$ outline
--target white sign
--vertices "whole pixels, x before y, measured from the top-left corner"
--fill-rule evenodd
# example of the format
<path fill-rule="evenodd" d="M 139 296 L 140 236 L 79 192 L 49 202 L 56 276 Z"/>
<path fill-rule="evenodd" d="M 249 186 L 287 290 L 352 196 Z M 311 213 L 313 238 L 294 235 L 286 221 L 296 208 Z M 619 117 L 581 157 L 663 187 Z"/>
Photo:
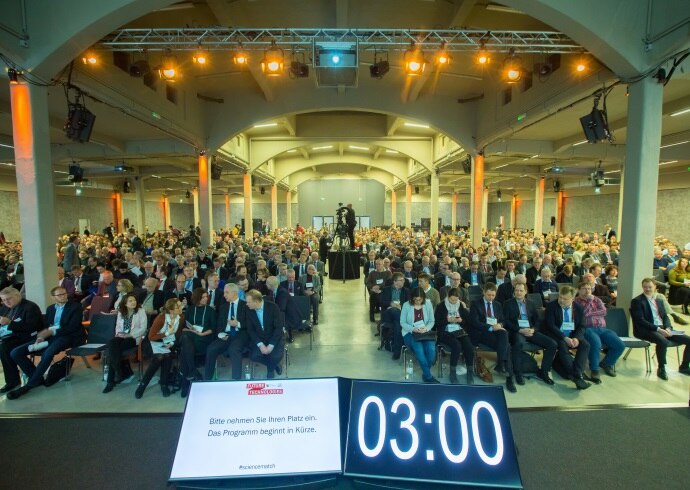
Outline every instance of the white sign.
<path fill-rule="evenodd" d="M 189 394 L 170 479 L 174 480 L 317 473 L 341 473 L 340 433 L 338 383 L 336 378 L 320 379 L 210 382 L 194 383 Z"/>

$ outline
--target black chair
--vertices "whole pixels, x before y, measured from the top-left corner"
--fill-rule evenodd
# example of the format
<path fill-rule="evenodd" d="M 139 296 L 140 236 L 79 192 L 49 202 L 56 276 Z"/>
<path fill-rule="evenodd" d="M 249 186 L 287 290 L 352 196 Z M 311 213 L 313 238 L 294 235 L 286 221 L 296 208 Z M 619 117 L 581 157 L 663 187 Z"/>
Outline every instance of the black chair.
<path fill-rule="evenodd" d="M 310 352 L 313 347 L 313 326 L 309 320 L 310 316 L 311 304 L 309 296 L 295 296 L 294 299 L 296 303 L 301 319 L 303 328 L 305 326 L 310 335 Z"/>
<path fill-rule="evenodd" d="M 76 356 L 81 357 L 87 368 L 92 369 L 86 357 L 86 356 L 98 354 L 106 350 L 107 343 L 114 337 L 117 315 L 99 313 L 92 316 L 89 328 L 87 330 L 87 337 L 86 344 L 81 346 L 68 349 L 65 353 L 68 359 L 66 379 L 69 379 L 70 370 L 72 363 L 71 357 Z"/>
<path fill-rule="evenodd" d="M 633 348 L 641 348 L 645 349 L 646 373 L 651 372 L 650 342 L 629 336 L 629 326 L 628 321 L 622 308 L 608 308 L 606 314 L 606 328 L 616 333 L 628 350 L 623 358 L 624 362 L 628 357 Z"/>
<path fill-rule="evenodd" d="M 543 296 L 539 293 L 528 293 L 526 299 L 532 303 L 536 308 L 540 308 L 543 307 Z"/>

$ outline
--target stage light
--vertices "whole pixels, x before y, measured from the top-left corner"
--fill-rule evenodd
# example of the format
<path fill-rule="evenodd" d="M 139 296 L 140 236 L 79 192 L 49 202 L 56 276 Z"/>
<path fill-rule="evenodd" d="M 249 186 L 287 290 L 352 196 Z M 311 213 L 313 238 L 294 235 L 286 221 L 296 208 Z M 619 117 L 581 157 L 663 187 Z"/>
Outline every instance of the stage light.
<path fill-rule="evenodd" d="M 337 54 L 333 54 L 331 57 L 331 62 L 336 65 L 339 63 L 340 63 L 341 59 L 339 55 Z"/>
<path fill-rule="evenodd" d="M 594 193 L 597 194 L 601 194 L 601 187 L 599 186 L 595 186 L 594 189 Z"/>
<path fill-rule="evenodd" d="M 497 191 L 497 199 L 500 203 L 502 199 L 502 192 L 499 188 Z"/>
<path fill-rule="evenodd" d="M 309 78 L 309 66 L 302 62 L 295 60 L 290 63 L 290 73 L 291 77 L 296 78 Z"/>
<path fill-rule="evenodd" d="M 485 49 L 481 48 L 478 52 L 475 58 L 476 62 L 481 65 L 489 64 L 490 62 L 490 58 L 489 54 Z"/>
<path fill-rule="evenodd" d="M 448 66 L 451 61 L 451 57 L 447 50 L 445 41 L 441 45 L 436 55 L 436 61 L 439 66 Z"/>
<path fill-rule="evenodd" d="M 209 53 L 201 48 L 194 54 L 193 59 L 194 64 L 205 65 L 208 63 L 209 59 Z"/>
<path fill-rule="evenodd" d="M 176 56 L 172 55 L 168 49 L 163 57 L 161 65 L 158 70 L 160 78 L 166 81 L 171 82 L 175 82 L 179 75 L 179 73 Z"/>
<path fill-rule="evenodd" d="M 238 49 L 234 52 L 233 57 L 233 63 L 240 66 L 248 64 L 249 58 L 247 54 L 243 49 L 241 43 L 238 44 Z"/>
<path fill-rule="evenodd" d="M 404 69 L 407 75 L 412 76 L 420 76 L 424 71 L 426 66 L 426 62 L 424 58 L 424 53 L 416 47 L 414 42 L 412 42 L 410 48 L 405 51 L 403 60 L 404 64 Z"/>
<path fill-rule="evenodd" d="M 18 83 L 18 77 L 19 73 L 14 69 L 12 68 L 8 68 L 7 71 L 7 75 L 10 82 L 10 83 L 14 84 Z"/>
<path fill-rule="evenodd" d="M 267 76 L 273 77 L 280 76 L 282 73 L 284 65 L 284 55 L 283 50 L 277 47 L 275 41 L 272 41 L 271 47 L 264 52 L 264 57 L 261 62 L 261 68 L 263 73 Z"/>
<path fill-rule="evenodd" d="M 189 190 L 188 189 L 185 193 L 185 198 L 189 199 L 191 198 L 191 194 Z"/>
<path fill-rule="evenodd" d="M 524 71 L 522 65 L 521 59 L 515 55 L 514 49 L 511 49 L 509 54 L 504 61 L 502 75 L 505 82 L 510 83 L 516 83 L 521 80 Z"/>
<path fill-rule="evenodd" d="M 81 196 L 83 191 L 82 188 L 78 187 L 75 188 L 75 193 L 77 196 Z"/>
<path fill-rule="evenodd" d="M 83 64 L 88 65 L 94 65 L 98 63 L 98 57 L 93 52 L 89 51 L 83 55 L 82 60 Z"/>
<path fill-rule="evenodd" d="M 583 55 L 578 58 L 574 66 L 575 71 L 579 74 L 583 74 L 589 70 L 589 63 L 587 57 Z"/>

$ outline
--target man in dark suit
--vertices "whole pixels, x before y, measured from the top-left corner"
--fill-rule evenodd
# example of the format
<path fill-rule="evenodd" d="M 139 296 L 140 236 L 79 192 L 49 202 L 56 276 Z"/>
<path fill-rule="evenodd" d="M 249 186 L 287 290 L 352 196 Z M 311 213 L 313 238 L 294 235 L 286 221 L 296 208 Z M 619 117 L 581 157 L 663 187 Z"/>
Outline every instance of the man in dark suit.
<path fill-rule="evenodd" d="M 71 273 L 74 286 L 74 298 L 76 301 L 80 301 L 88 294 L 88 289 L 93 281 L 98 277 L 93 278 L 84 274 L 84 273 L 79 265 L 76 265 L 72 267 Z"/>
<path fill-rule="evenodd" d="M 296 280 L 296 274 L 294 269 L 288 269 L 287 274 L 287 280 L 280 283 L 280 287 L 284 288 L 291 296 L 303 296 L 304 294 L 303 285 Z"/>
<path fill-rule="evenodd" d="M 241 379 L 242 354 L 249 342 L 247 315 L 248 309 L 245 301 L 239 299 L 237 285 L 233 283 L 227 283 L 223 291 L 224 300 L 218 308 L 216 327 L 214 334 L 216 338 L 211 342 L 206 351 L 205 371 L 204 379 L 211 380 L 216 368 L 216 361 L 219 355 L 227 352 L 230 356 L 232 368 L 232 379 L 237 380 Z"/>
<path fill-rule="evenodd" d="M 78 252 L 78 248 L 80 241 L 79 235 L 70 236 L 68 244 L 65 248 L 63 260 L 62 265 L 65 271 L 70 271 L 73 266 L 79 264 Z"/>
<path fill-rule="evenodd" d="M 0 394 L 8 392 L 20 386 L 20 379 L 17 365 L 10 355 L 13 349 L 31 341 L 34 334 L 42 328 L 43 324 L 41 310 L 35 303 L 22 298 L 20 291 L 13 287 L 8 287 L 0 291 L 0 299 L 3 303 L 0 307 L 0 336 L 3 340 L 0 344 L 0 359 L 2 363 L 6 386 L 0 388 Z"/>
<path fill-rule="evenodd" d="M 222 258 L 220 256 L 213 258 L 213 270 L 218 274 L 221 281 L 227 281 L 229 277 L 229 273 L 228 269 L 222 266 Z"/>
<path fill-rule="evenodd" d="M 485 275 L 479 271 L 479 266 L 478 262 L 472 262 L 469 270 L 464 271 L 462 275 L 462 279 L 463 287 L 468 288 L 474 285 L 479 286 L 483 288 L 485 283 Z"/>
<path fill-rule="evenodd" d="M 129 235 L 131 246 L 130 252 L 135 252 L 139 251 L 143 253 L 145 251 L 143 242 L 140 237 L 136 233 L 135 228 L 131 228 L 127 231 L 129 231 Z"/>
<path fill-rule="evenodd" d="M 176 298 L 183 303 L 183 307 L 185 307 L 191 303 L 191 292 L 185 289 L 185 283 L 186 279 L 184 274 L 179 274 L 176 279 L 175 284 L 175 288 L 167 292 L 165 299 L 166 301 L 172 298 Z"/>
<path fill-rule="evenodd" d="M 381 322 L 390 325 L 392 336 L 392 345 L 393 359 L 396 360 L 400 358 L 403 341 L 400 319 L 401 307 L 409 299 L 408 290 L 405 286 L 405 279 L 402 273 L 397 272 L 392 275 L 392 285 L 384 288 L 380 296 L 381 312 Z"/>
<path fill-rule="evenodd" d="M 297 264 L 293 268 L 295 275 L 296 280 L 299 281 L 300 277 L 307 273 L 308 260 L 308 256 L 306 253 L 302 253 Z"/>
<path fill-rule="evenodd" d="M 508 281 L 498 286 L 497 292 L 497 296 L 496 300 L 502 304 L 513 297 L 514 293 L 514 289 L 517 284 L 524 284 L 526 287 L 526 277 L 522 274 L 518 274 L 514 276 L 513 281 Z"/>
<path fill-rule="evenodd" d="M 451 271 L 449 265 L 445 263 L 439 263 L 439 271 L 435 275 L 433 279 L 433 287 L 440 291 L 444 287 L 451 287 L 452 281 L 451 275 Z"/>
<path fill-rule="evenodd" d="M 356 216 L 355 212 L 351 203 L 347 203 L 347 212 L 346 219 L 348 236 L 350 243 L 350 249 L 355 250 L 355 243 L 354 230 L 357 225 Z"/>
<path fill-rule="evenodd" d="M 584 366 L 588 359 L 589 345 L 584 336 L 584 309 L 578 304 L 573 302 L 576 290 L 570 286 L 562 286 L 559 292 L 558 300 L 547 303 L 545 311 L 545 319 L 541 331 L 556 341 L 558 345 L 557 350 L 557 357 L 567 374 L 570 380 L 574 382 L 578 390 L 586 389 L 592 385 L 585 381 L 582 376 Z M 570 354 L 570 349 L 578 349 L 574 359 Z"/>
<path fill-rule="evenodd" d="M 534 304 L 526 300 L 527 289 L 524 282 L 514 284 L 514 297 L 503 302 L 504 324 L 509 333 L 509 340 L 512 347 L 511 353 L 517 384 L 524 384 L 520 359 L 527 341 L 544 349 L 541 366 L 536 376 L 549 385 L 555 384 L 549 375 L 552 364 L 557 352 L 557 344 L 555 340 L 539 332 L 540 323 L 536 308 Z"/>
<path fill-rule="evenodd" d="M 219 289 L 219 278 L 218 274 L 214 272 L 207 273 L 206 281 L 207 289 L 209 297 L 208 304 L 210 306 L 217 312 L 224 301 L 224 290 Z"/>
<path fill-rule="evenodd" d="M 534 285 L 540 276 L 541 272 L 542 261 L 541 257 L 535 257 L 532 262 L 532 266 L 526 270 L 525 274 L 527 281 L 528 291 L 533 292 Z"/>
<path fill-rule="evenodd" d="M 276 373 L 281 374 L 282 370 L 280 364 L 284 352 L 283 333 L 283 327 L 281 323 L 281 314 L 277 305 L 268 301 L 264 301 L 260 291 L 250 289 L 247 293 L 247 306 L 250 311 L 247 314 L 247 329 L 251 347 L 251 360 L 267 365 L 267 379 L 273 379 Z"/>
<path fill-rule="evenodd" d="M 365 283 L 366 279 L 371 271 L 375 270 L 376 266 L 375 264 L 376 260 L 376 250 L 370 250 L 367 256 L 368 256 L 367 260 L 363 263 L 363 275 Z"/>
<path fill-rule="evenodd" d="M 202 287 L 201 280 L 197 277 L 195 277 L 195 269 L 191 266 L 184 266 L 183 273 L 185 277 L 185 283 L 184 288 L 190 292 L 197 288 Z"/>
<path fill-rule="evenodd" d="M 270 276 L 266 281 L 266 285 L 270 292 L 269 297 L 279 308 L 283 315 L 285 324 L 288 334 L 287 340 L 289 344 L 293 341 L 292 330 L 302 328 L 302 319 L 296 302 L 285 288 L 280 287 L 275 276 Z"/>
<path fill-rule="evenodd" d="M 508 333 L 503 326 L 503 312 L 500 304 L 494 300 L 496 295 L 496 285 L 488 282 L 484 289 L 484 294 L 482 299 L 473 302 L 470 308 L 470 319 L 469 332 L 472 343 L 476 346 L 483 344 L 495 350 L 497 354 L 497 371 L 506 374 L 506 389 L 514 394 L 517 390 L 513 378 L 513 370 L 509 348 L 509 342 Z"/>
<path fill-rule="evenodd" d="M 461 279 L 461 274 L 457 272 L 450 273 L 451 282 L 450 286 L 444 286 L 439 290 L 440 300 L 443 301 L 446 297 L 450 289 L 455 288 L 459 289 L 460 299 L 465 305 L 469 305 L 469 297 L 467 289 L 461 287 L 462 277 Z"/>
<path fill-rule="evenodd" d="M 690 375 L 690 337 L 686 335 L 674 335 L 663 301 L 656 299 L 656 286 L 653 278 L 645 278 L 642 282 L 643 294 L 636 297 L 631 301 L 630 312 L 633 325 L 633 333 L 635 337 L 651 342 L 655 344 L 658 365 L 657 376 L 664 380 L 668 379 L 665 368 L 666 362 L 666 352 L 670 342 L 685 344 L 683 358 L 679 368 L 679 372 L 686 375 Z"/>
<path fill-rule="evenodd" d="M 48 307 L 46 312 L 43 329 L 38 332 L 35 340 L 31 340 L 13 349 L 10 355 L 14 364 L 13 371 L 19 367 L 29 379 L 25 385 L 7 393 L 7 399 L 15 399 L 27 393 L 44 382 L 43 376 L 51 364 L 54 356 L 69 348 L 82 344 L 85 339 L 85 333 L 81 324 L 82 318 L 82 308 L 80 303 L 68 302 L 67 290 L 59 286 L 51 289 L 51 294 L 56 303 Z M 37 367 L 29 357 L 32 352 L 40 353 L 41 359 Z M 41 347 L 44 342 L 48 343 L 45 347 Z"/>

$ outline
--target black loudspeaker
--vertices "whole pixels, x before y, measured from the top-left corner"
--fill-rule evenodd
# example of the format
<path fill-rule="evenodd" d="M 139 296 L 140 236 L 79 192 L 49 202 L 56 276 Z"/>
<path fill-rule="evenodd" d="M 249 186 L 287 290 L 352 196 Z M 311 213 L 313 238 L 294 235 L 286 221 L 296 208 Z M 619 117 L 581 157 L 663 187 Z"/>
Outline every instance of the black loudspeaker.
<path fill-rule="evenodd" d="M 586 138 L 588 142 L 593 143 L 609 139 L 610 133 L 606 121 L 606 114 L 598 109 L 594 108 L 590 114 L 579 118 Z"/>
<path fill-rule="evenodd" d="M 472 162 L 471 157 L 472 156 L 468 155 L 467 156 L 462 162 L 462 167 L 465 174 L 471 174 L 471 164 Z"/>
<path fill-rule="evenodd" d="M 556 217 L 554 216 L 552 216 L 550 222 L 551 226 L 555 226 L 556 224 Z"/>
<path fill-rule="evenodd" d="M 415 192 L 415 194 L 419 194 L 419 186 L 415 186 L 414 190 Z"/>
<path fill-rule="evenodd" d="M 213 162 L 211 165 L 211 179 L 214 180 L 219 180 L 221 177 L 222 171 L 222 167 L 220 164 Z"/>
<path fill-rule="evenodd" d="M 561 189 L 561 185 L 559 181 L 558 180 L 554 180 L 553 185 L 553 191 L 555 192 L 559 192 Z"/>
<path fill-rule="evenodd" d="M 89 111 L 81 104 L 69 104 L 68 109 L 68 117 L 64 127 L 65 134 L 70 140 L 81 142 L 89 142 L 96 116 Z"/>

